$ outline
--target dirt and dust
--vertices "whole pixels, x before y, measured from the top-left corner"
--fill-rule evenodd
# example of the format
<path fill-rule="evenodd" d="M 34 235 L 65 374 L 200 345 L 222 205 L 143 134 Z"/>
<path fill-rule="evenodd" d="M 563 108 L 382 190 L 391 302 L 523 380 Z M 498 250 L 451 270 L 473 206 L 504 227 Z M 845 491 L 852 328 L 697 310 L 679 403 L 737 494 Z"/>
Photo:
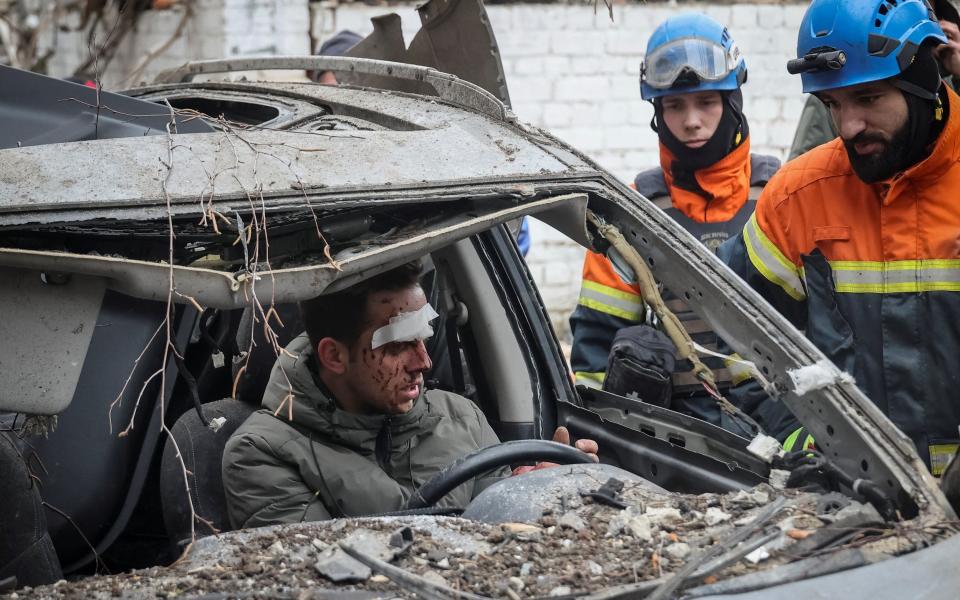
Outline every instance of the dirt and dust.
<path fill-rule="evenodd" d="M 792 562 L 818 560 L 818 570 L 831 563 L 857 566 L 912 550 L 953 533 L 947 529 L 911 522 L 885 526 L 874 509 L 834 494 L 825 495 L 759 486 L 749 491 L 721 494 L 651 496 L 643 486 L 616 483 L 612 493 L 561 497 L 558 510 L 546 509 L 537 522 L 489 524 L 459 518 L 426 516 L 349 519 L 247 530 L 199 539 L 176 564 L 119 575 L 93 577 L 31 589 L 25 588 L 3 598 L 296 598 L 367 598 L 424 597 L 506 598 L 569 597 L 606 592 L 605 598 L 613 598 L 610 588 L 649 592 L 682 570 L 683 587 L 731 581 Z M 855 562 L 839 560 L 839 553 L 857 551 Z M 350 550 L 360 553 L 361 563 L 347 555 Z"/>

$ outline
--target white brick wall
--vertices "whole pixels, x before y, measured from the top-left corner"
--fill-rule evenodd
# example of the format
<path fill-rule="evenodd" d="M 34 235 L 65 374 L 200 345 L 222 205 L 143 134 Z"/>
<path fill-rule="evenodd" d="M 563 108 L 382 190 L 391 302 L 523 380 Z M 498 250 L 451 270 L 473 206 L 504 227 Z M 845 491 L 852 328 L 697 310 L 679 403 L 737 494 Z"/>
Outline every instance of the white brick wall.
<path fill-rule="evenodd" d="M 548 130 L 587 153 L 615 175 L 629 182 L 637 171 L 658 164 L 657 137 L 648 127 L 653 109 L 639 97 L 638 73 L 645 45 L 654 28 L 667 17 L 683 10 L 702 10 L 727 25 L 746 57 L 750 75 L 744 93 L 753 151 L 785 157 L 803 102 L 799 79 L 785 73 L 785 62 L 795 51 L 796 33 L 806 5 L 802 0 L 786 0 L 781 4 L 731 3 L 727 0 L 678 4 L 651 2 L 614 6 L 614 21 L 610 20 L 604 7 L 530 4 L 488 6 L 487 10 L 499 44 L 515 112 L 523 119 Z M 409 42 L 421 24 L 412 4 L 383 7 L 325 1 L 312 4 L 308 14 L 307 0 L 196 0 L 196 15 L 181 40 L 147 69 L 147 79 L 160 70 L 192 59 L 272 53 L 306 54 L 310 51 L 311 37 L 317 42 L 344 28 L 365 35 L 371 31 L 370 17 L 393 11 L 402 16 L 405 39 Z M 566 319 L 578 296 L 582 250 L 546 226 L 535 222 L 532 229 L 533 249 L 527 258 L 562 338 L 568 335 Z M 144 14 L 137 37 L 126 42 L 105 76 L 106 85 L 120 85 L 143 54 L 162 42 L 175 27 L 181 9 Z M 85 53 L 84 41 L 78 34 L 60 33 L 61 48 L 50 67 L 53 75 L 69 74 Z"/>
<path fill-rule="evenodd" d="M 752 151 L 786 157 L 803 102 L 799 79 L 786 73 L 785 64 L 795 51 L 796 35 L 806 4 L 731 4 L 723 1 L 715 3 L 678 4 L 652 3 L 615 6 L 613 23 L 602 8 L 595 15 L 592 6 L 531 5 L 487 7 L 500 48 L 515 112 L 523 119 L 549 130 L 587 153 L 619 178 L 630 182 L 638 170 L 658 165 L 657 137 L 649 126 L 653 108 L 640 99 L 638 75 L 647 39 L 660 22 L 679 11 L 701 10 L 726 24 L 745 55 L 750 75 L 744 90 L 746 114 L 750 123 Z M 531 230 L 533 245 L 527 259 L 561 339 L 569 337 L 567 320 L 576 303 L 579 289 L 583 250 L 546 225 L 533 220 Z"/>
<path fill-rule="evenodd" d="M 165 52 L 150 63 L 140 80 L 149 81 L 163 69 L 178 66 L 189 60 L 272 54 L 310 54 L 310 12 L 306 0 L 194 0 L 194 13 L 180 38 Z M 184 10 L 182 6 L 175 6 L 169 10 L 145 12 L 139 20 L 137 30 L 123 41 L 115 57 L 101 75 L 105 88 L 128 87 L 139 82 L 130 81 L 129 76 L 145 55 L 166 42 L 177 27 Z M 55 44 L 57 49 L 49 65 L 49 74 L 56 76 L 69 76 L 88 54 L 85 35 L 81 32 L 59 31 L 55 38 L 49 35 L 42 43 L 47 46 Z"/>

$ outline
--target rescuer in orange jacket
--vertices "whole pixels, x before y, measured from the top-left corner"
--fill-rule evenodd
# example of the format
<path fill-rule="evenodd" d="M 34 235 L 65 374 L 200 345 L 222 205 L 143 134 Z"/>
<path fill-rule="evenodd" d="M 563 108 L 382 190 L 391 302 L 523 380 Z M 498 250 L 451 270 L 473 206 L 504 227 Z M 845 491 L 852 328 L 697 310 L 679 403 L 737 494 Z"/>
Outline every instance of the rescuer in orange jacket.
<path fill-rule="evenodd" d="M 740 231 L 752 212 L 756 195 L 780 164 L 775 158 L 750 154 L 749 130 L 742 109 L 741 86 L 748 78 L 745 62 L 725 27 L 704 14 L 688 13 L 672 17 L 661 24 L 650 38 L 641 73 L 641 96 L 654 105 L 655 117 L 651 125 L 660 139 L 660 166 L 637 174 L 634 186 L 712 250 Z M 574 339 L 571 360 L 578 384 L 604 388 L 619 394 L 634 394 L 644 401 L 669 407 L 718 423 L 721 417 L 713 400 L 709 398 L 686 364 L 674 364 L 674 346 L 653 323 L 644 324 L 644 307 L 638 286 L 624 281 L 604 255 L 588 251 L 584 264 L 581 296 L 570 321 Z M 716 336 L 683 302 L 667 293 L 663 296 L 697 343 L 709 347 L 716 346 Z M 722 385 L 730 383 L 731 375 L 720 361 L 708 359 Z M 608 372 L 608 364 L 616 366 Z"/>
<path fill-rule="evenodd" d="M 743 232 L 720 250 L 720 257 L 796 325 L 886 413 L 914 442 L 937 475 L 957 448 L 960 419 L 960 301 L 960 98 L 941 81 L 935 57 L 946 38 L 923 0 L 814 0 L 804 17 L 798 42 L 798 59 L 789 62 L 788 69 L 802 74 L 804 91 L 817 94 L 830 111 L 841 136 L 786 164 L 768 184 Z M 733 396 L 748 413 L 762 412 L 775 403 L 749 393 L 753 386 L 745 383 Z M 780 439 L 794 428 L 774 425 L 761 415 L 757 420 Z"/>

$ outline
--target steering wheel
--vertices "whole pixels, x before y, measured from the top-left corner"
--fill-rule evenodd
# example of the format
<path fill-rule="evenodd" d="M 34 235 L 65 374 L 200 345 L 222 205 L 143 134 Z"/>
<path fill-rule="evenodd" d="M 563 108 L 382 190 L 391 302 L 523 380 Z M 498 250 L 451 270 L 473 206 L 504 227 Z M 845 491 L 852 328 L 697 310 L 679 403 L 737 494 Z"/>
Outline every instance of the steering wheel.
<path fill-rule="evenodd" d="M 593 463 L 591 456 L 571 446 L 544 440 L 517 440 L 483 448 L 466 455 L 445 467 L 415 491 L 405 505 L 404 510 L 424 508 L 432 506 L 455 488 L 475 477 L 499 467 L 538 459 L 563 464 L 574 464 Z"/>

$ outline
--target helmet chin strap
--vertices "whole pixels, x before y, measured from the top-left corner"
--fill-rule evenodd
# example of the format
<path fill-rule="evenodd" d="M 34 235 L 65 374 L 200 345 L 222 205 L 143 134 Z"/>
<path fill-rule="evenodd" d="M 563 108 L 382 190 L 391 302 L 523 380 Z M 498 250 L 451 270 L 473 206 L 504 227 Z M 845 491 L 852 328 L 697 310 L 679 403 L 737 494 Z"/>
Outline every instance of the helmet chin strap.
<path fill-rule="evenodd" d="M 925 43 L 918 51 L 911 63 L 899 76 L 892 79 L 891 83 L 900 89 L 907 104 L 908 112 L 906 145 L 903 149 L 897 171 L 903 170 L 927 158 L 932 143 L 937 139 L 945 123 L 944 113 L 945 108 L 938 94 L 942 84 L 938 67 L 931 45 Z"/>
<path fill-rule="evenodd" d="M 908 109 L 907 127 L 909 132 L 906 139 L 914 142 L 907 144 L 902 160 L 901 170 L 908 168 L 918 163 L 927 157 L 933 143 L 942 131 L 945 120 L 943 116 L 944 107 L 936 94 L 932 100 L 908 93 L 903 93 Z"/>

